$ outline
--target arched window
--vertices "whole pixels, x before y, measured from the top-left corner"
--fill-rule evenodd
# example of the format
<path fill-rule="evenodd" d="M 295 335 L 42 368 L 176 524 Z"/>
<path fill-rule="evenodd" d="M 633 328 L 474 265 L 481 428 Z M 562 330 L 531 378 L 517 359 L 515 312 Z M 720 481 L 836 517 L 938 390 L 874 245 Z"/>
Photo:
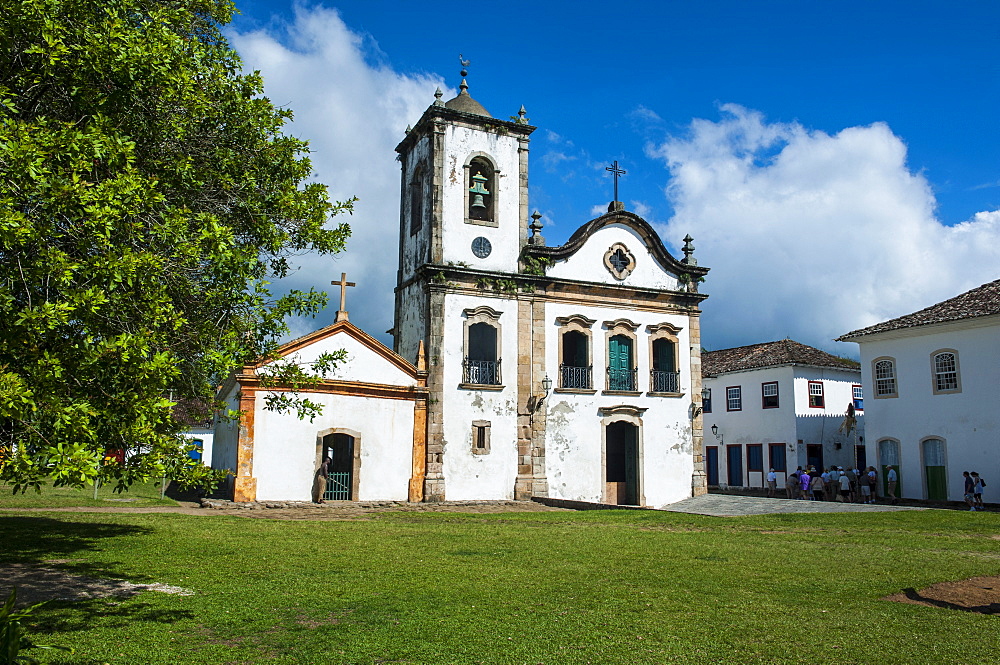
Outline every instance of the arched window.
<path fill-rule="evenodd" d="M 423 194 L 424 186 L 423 168 L 418 167 L 413 176 L 410 183 L 410 234 L 414 235 L 422 228 L 424 217 L 424 198 Z"/>
<path fill-rule="evenodd" d="M 595 321 L 579 314 L 573 314 L 568 316 L 557 317 L 556 322 L 559 327 L 559 381 L 557 390 L 570 392 L 579 391 L 593 392 L 591 341 L 591 328 Z"/>
<path fill-rule="evenodd" d="M 875 386 L 875 398 L 893 397 L 897 397 L 897 390 L 894 358 L 880 358 L 873 361 L 873 374 Z"/>
<path fill-rule="evenodd" d="M 957 352 L 953 350 L 941 350 L 932 354 L 933 380 L 933 390 L 934 394 L 960 392 L 958 357 Z"/>
<path fill-rule="evenodd" d="M 502 386 L 500 347 L 500 326 L 499 319 L 500 313 L 487 306 L 481 306 L 476 308 L 463 310 L 466 317 L 465 330 L 465 348 L 462 383 L 464 387 Z"/>
<path fill-rule="evenodd" d="M 482 157 L 475 157 L 469 162 L 467 188 L 468 196 L 467 219 L 473 222 L 490 223 L 495 222 L 494 209 L 494 203 L 496 192 L 496 175 L 495 170 L 488 160 Z"/>

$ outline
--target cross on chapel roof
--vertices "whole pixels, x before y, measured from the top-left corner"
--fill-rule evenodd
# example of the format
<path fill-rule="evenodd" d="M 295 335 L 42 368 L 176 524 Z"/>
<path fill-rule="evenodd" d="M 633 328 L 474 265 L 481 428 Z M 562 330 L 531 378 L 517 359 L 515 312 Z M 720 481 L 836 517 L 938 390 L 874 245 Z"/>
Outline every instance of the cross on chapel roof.
<path fill-rule="evenodd" d="M 348 321 L 348 313 L 346 309 L 346 287 L 353 287 L 357 284 L 346 281 L 346 273 L 342 273 L 340 281 L 332 281 L 331 284 L 340 287 L 340 308 L 336 314 L 335 322 Z"/>

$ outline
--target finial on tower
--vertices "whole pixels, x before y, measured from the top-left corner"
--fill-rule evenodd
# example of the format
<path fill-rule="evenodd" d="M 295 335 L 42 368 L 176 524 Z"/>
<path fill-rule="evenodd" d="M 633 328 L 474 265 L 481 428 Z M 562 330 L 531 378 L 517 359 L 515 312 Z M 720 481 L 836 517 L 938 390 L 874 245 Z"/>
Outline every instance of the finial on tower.
<path fill-rule="evenodd" d="M 526 116 L 526 110 L 523 104 L 522 104 L 517 114 L 518 117 L 516 121 L 519 124 L 528 124 L 529 120 Z"/>
<path fill-rule="evenodd" d="M 532 221 L 529 225 L 532 234 L 528 239 L 528 244 L 544 246 L 545 244 L 545 238 L 540 234 L 543 226 L 540 220 L 542 216 L 536 209 L 531 216 Z"/>
<path fill-rule="evenodd" d="M 460 86 L 460 94 L 468 95 L 468 89 L 469 87 L 465 78 L 468 76 L 468 67 L 472 62 L 463 58 L 465 57 L 460 53 L 460 63 L 462 67 L 460 74 L 463 77 Z"/>
<path fill-rule="evenodd" d="M 681 262 L 687 265 L 697 266 L 697 260 L 693 255 L 695 248 L 692 243 L 693 239 L 688 233 L 684 238 L 684 245 L 682 250 L 685 255 Z"/>
<path fill-rule="evenodd" d="M 443 91 L 438 86 L 434 94 L 435 99 L 434 106 L 444 106 L 444 102 L 442 101 Z"/>

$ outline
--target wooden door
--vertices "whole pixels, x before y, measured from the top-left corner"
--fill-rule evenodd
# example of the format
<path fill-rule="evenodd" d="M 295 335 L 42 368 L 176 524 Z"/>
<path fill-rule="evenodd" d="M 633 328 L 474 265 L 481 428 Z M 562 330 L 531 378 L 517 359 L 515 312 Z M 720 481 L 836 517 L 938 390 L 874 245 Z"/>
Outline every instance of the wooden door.
<path fill-rule="evenodd" d="M 939 439 L 929 439 L 922 442 L 923 461 L 927 493 L 927 499 L 943 501 L 947 499 L 947 478 L 944 454 L 944 442 Z M 897 497 L 899 489 L 897 483 Z"/>
<path fill-rule="evenodd" d="M 706 446 L 706 456 L 705 460 L 707 479 L 708 486 L 718 486 L 719 482 L 718 469 L 718 448 L 715 446 Z"/>
<path fill-rule="evenodd" d="M 728 470 L 727 481 L 730 486 L 743 486 L 742 445 L 727 445 L 727 464 Z"/>

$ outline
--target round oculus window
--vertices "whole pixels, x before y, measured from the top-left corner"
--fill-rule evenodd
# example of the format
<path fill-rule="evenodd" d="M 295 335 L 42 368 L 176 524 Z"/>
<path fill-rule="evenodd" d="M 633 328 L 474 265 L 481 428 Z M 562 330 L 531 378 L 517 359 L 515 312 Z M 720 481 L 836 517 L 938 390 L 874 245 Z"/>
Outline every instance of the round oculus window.
<path fill-rule="evenodd" d="M 491 244 L 487 238 L 481 236 L 474 239 L 472 243 L 472 250 L 475 256 L 482 259 L 488 257 L 492 250 Z"/>

